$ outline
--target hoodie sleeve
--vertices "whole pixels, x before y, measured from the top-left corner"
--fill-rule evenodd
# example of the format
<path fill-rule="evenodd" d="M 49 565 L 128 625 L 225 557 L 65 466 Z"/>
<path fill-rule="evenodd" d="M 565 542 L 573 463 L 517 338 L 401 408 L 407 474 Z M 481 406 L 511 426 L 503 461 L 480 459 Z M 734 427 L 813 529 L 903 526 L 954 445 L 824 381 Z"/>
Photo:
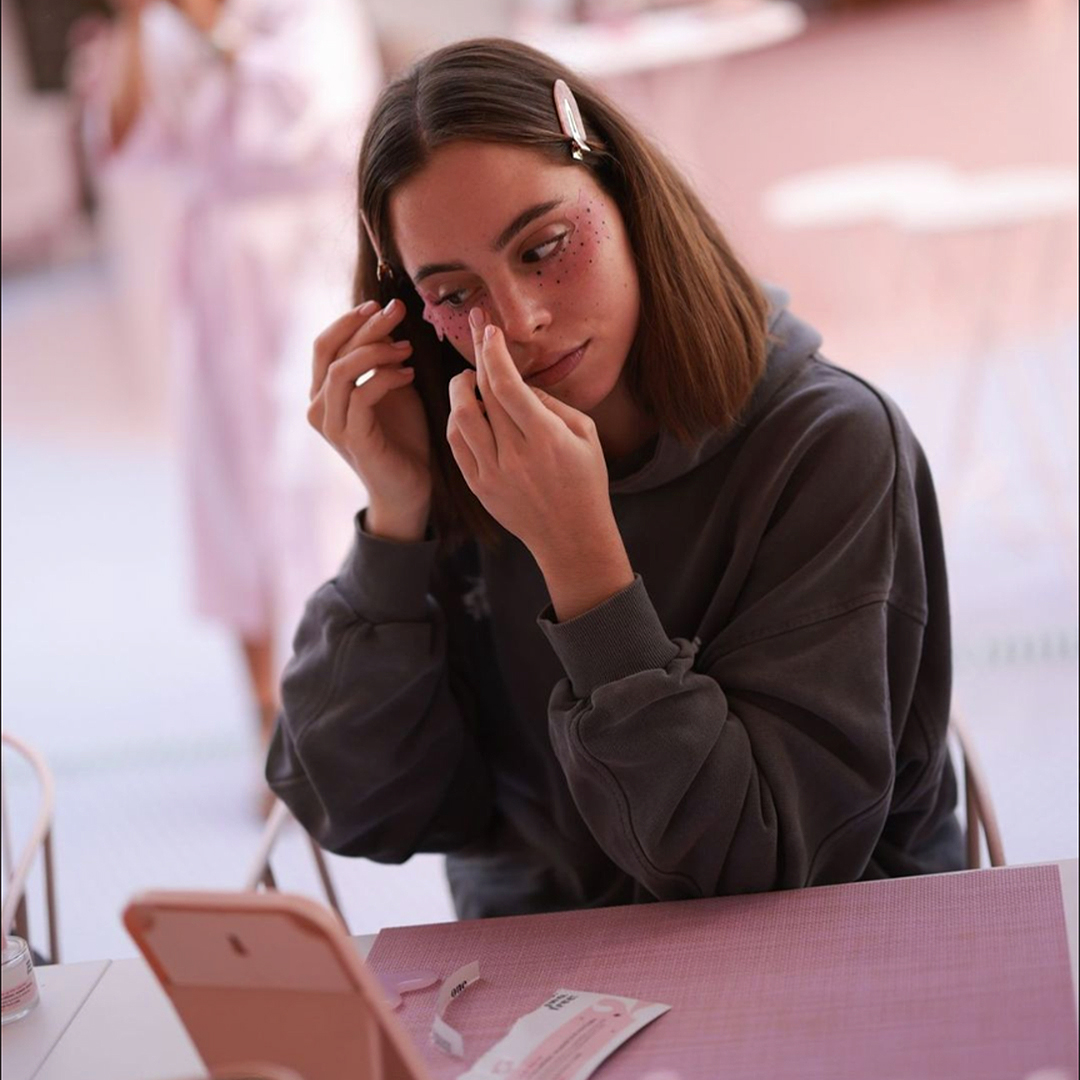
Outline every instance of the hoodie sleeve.
<path fill-rule="evenodd" d="M 402 862 L 418 851 L 450 851 L 485 834 L 492 811 L 491 785 L 475 734 L 475 718 L 459 705 L 454 664 L 449 658 L 447 618 L 427 589 L 435 562 L 435 542 L 400 544 L 369 536 L 358 521 L 355 545 L 339 576 L 321 588 L 308 603 L 282 683 L 283 708 L 269 751 L 266 774 L 270 786 L 317 841 L 332 852 L 387 862 Z"/>
<path fill-rule="evenodd" d="M 768 493 L 772 511 L 748 555 L 745 543 L 731 554 L 747 564 L 738 606 L 714 640 L 702 642 L 669 637 L 641 579 L 588 613 L 559 625 L 546 613 L 540 624 L 567 672 L 549 700 L 550 737 L 579 810 L 608 856 L 657 898 L 670 899 L 767 890 L 858 879 L 865 872 L 888 816 L 895 771 L 894 728 L 908 715 L 927 620 L 923 595 L 901 595 L 894 581 L 898 544 L 919 549 L 918 530 L 896 530 L 896 507 L 912 486 L 907 464 L 898 453 L 890 412 L 868 394 L 855 408 L 831 413 L 795 439 L 783 476 Z"/>

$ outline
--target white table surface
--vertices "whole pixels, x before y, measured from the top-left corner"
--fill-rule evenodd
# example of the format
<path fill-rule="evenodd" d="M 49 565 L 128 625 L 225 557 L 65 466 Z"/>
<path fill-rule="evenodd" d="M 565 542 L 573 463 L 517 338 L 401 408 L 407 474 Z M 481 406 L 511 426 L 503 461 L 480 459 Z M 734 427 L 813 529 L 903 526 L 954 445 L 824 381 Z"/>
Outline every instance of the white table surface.
<path fill-rule="evenodd" d="M 199 1055 L 148 965 L 140 958 L 103 962 L 109 964 L 94 992 L 37 1072 L 8 1074 L 5 1067 L 4 1080 L 81 1080 L 88 1077 L 112 1080 L 169 1080 L 205 1076 L 205 1070 Z M 375 942 L 375 934 L 354 937 L 359 952 L 366 957 Z"/>
<path fill-rule="evenodd" d="M 108 959 L 67 965 L 49 966 L 36 969 L 40 1001 L 28 1016 L 3 1028 L 2 1039 L 2 1069 L 5 1080 L 20 1080 L 32 1077 L 69 1026 L 110 966 Z"/>
<path fill-rule="evenodd" d="M 95 1077 L 110 1080 L 183 1080 L 206 1075 L 199 1058 L 167 997 L 142 959 L 132 959 L 40 969 L 42 1000 L 36 1025 L 29 1017 L 4 1029 L 4 1080 L 82 1080 Z M 1078 1000 L 1078 897 L 1080 893 L 1080 865 L 1075 858 L 1058 862 L 1072 973 L 1074 1007 Z M 374 934 L 354 938 L 361 955 L 366 956 L 375 942 Z M 60 998 L 60 1004 L 45 1005 L 50 997 Z"/>

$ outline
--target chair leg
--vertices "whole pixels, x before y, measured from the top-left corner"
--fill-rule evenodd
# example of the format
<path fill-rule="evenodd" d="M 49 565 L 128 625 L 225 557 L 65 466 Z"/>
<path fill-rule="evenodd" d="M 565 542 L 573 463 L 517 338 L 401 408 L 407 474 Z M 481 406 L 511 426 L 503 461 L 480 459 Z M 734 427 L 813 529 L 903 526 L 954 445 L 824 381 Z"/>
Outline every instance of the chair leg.
<path fill-rule="evenodd" d="M 968 869 L 978 869 L 981 864 L 981 844 L 984 837 L 991 867 L 1006 866 L 1001 834 L 991 796 L 973 743 L 967 732 L 966 725 L 960 714 L 954 712 L 950 719 L 950 726 L 960 749 L 963 763 L 967 828 L 966 844 Z"/>
<path fill-rule="evenodd" d="M 12 920 L 12 924 L 16 934 L 29 944 L 29 937 L 28 922 L 26 898 L 24 894 L 19 900 Z"/>
<path fill-rule="evenodd" d="M 57 908 L 55 895 L 54 866 L 52 838 L 52 833 L 51 829 L 46 834 L 43 842 L 44 876 L 45 893 L 49 933 L 50 953 L 50 963 L 55 964 L 60 963 L 60 955 L 58 933 Z"/>
<path fill-rule="evenodd" d="M 981 854 L 980 837 L 982 824 L 978 801 L 975 791 L 975 784 L 970 770 L 965 764 L 965 797 L 967 821 L 966 826 L 967 869 L 978 869 L 981 864 Z"/>
<path fill-rule="evenodd" d="M 994 808 L 986 796 L 984 788 L 976 784 L 975 789 L 975 796 L 978 803 L 978 812 L 982 834 L 985 840 L 990 867 L 1000 867 L 1006 865 L 1000 829 L 998 825 Z"/>
<path fill-rule="evenodd" d="M 341 920 L 343 924 L 348 926 L 340 906 L 333 883 L 328 870 L 323 852 L 315 840 L 309 837 L 317 869 L 329 904 Z"/>

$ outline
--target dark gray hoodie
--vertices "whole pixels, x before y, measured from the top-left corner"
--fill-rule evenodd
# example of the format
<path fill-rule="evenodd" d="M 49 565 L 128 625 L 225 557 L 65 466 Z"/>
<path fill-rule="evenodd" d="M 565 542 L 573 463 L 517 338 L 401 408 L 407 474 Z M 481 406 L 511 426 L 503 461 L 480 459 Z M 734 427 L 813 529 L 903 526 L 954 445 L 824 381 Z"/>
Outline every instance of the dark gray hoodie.
<path fill-rule="evenodd" d="M 266 774 L 272 787 L 319 842 L 335 852 L 397 863 L 420 851 L 444 851 L 458 913 L 470 917 L 768 890 L 961 868 L 955 782 L 946 746 L 951 676 L 948 599 L 939 520 L 930 473 L 919 445 L 895 405 L 864 381 L 821 360 L 819 335 L 785 310 L 786 297 L 774 292 L 768 366 L 739 425 L 686 446 L 662 432 L 610 485 L 613 508 L 637 579 L 630 587 L 574 620 L 556 624 L 540 573 L 526 548 L 508 533 L 495 551 L 468 545 L 445 559 L 434 541 L 402 545 L 368 536 L 359 517 L 355 545 L 338 576 L 315 594 L 307 608 L 283 683 L 283 711 L 270 751 Z"/>

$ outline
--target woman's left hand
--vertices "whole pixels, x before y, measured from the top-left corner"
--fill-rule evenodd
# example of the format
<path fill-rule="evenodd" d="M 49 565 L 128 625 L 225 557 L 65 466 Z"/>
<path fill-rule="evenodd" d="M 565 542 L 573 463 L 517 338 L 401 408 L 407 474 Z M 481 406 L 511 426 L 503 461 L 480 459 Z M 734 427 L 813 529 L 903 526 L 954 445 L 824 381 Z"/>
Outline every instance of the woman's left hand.
<path fill-rule="evenodd" d="M 537 388 L 526 385 L 514 364 L 501 331 L 474 314 L 471 319 L 477 368 L 455 376 L 450 383 L 450 414 L 446 436 L 466 482 L 491 515 L 529 548 L 546 579 L 557 616 L 563 621 L 591 608 L 631 583 L 634 577 L 614 518 L 609 496 L 607 468 L 594 423 L 588 416 Z"/>

